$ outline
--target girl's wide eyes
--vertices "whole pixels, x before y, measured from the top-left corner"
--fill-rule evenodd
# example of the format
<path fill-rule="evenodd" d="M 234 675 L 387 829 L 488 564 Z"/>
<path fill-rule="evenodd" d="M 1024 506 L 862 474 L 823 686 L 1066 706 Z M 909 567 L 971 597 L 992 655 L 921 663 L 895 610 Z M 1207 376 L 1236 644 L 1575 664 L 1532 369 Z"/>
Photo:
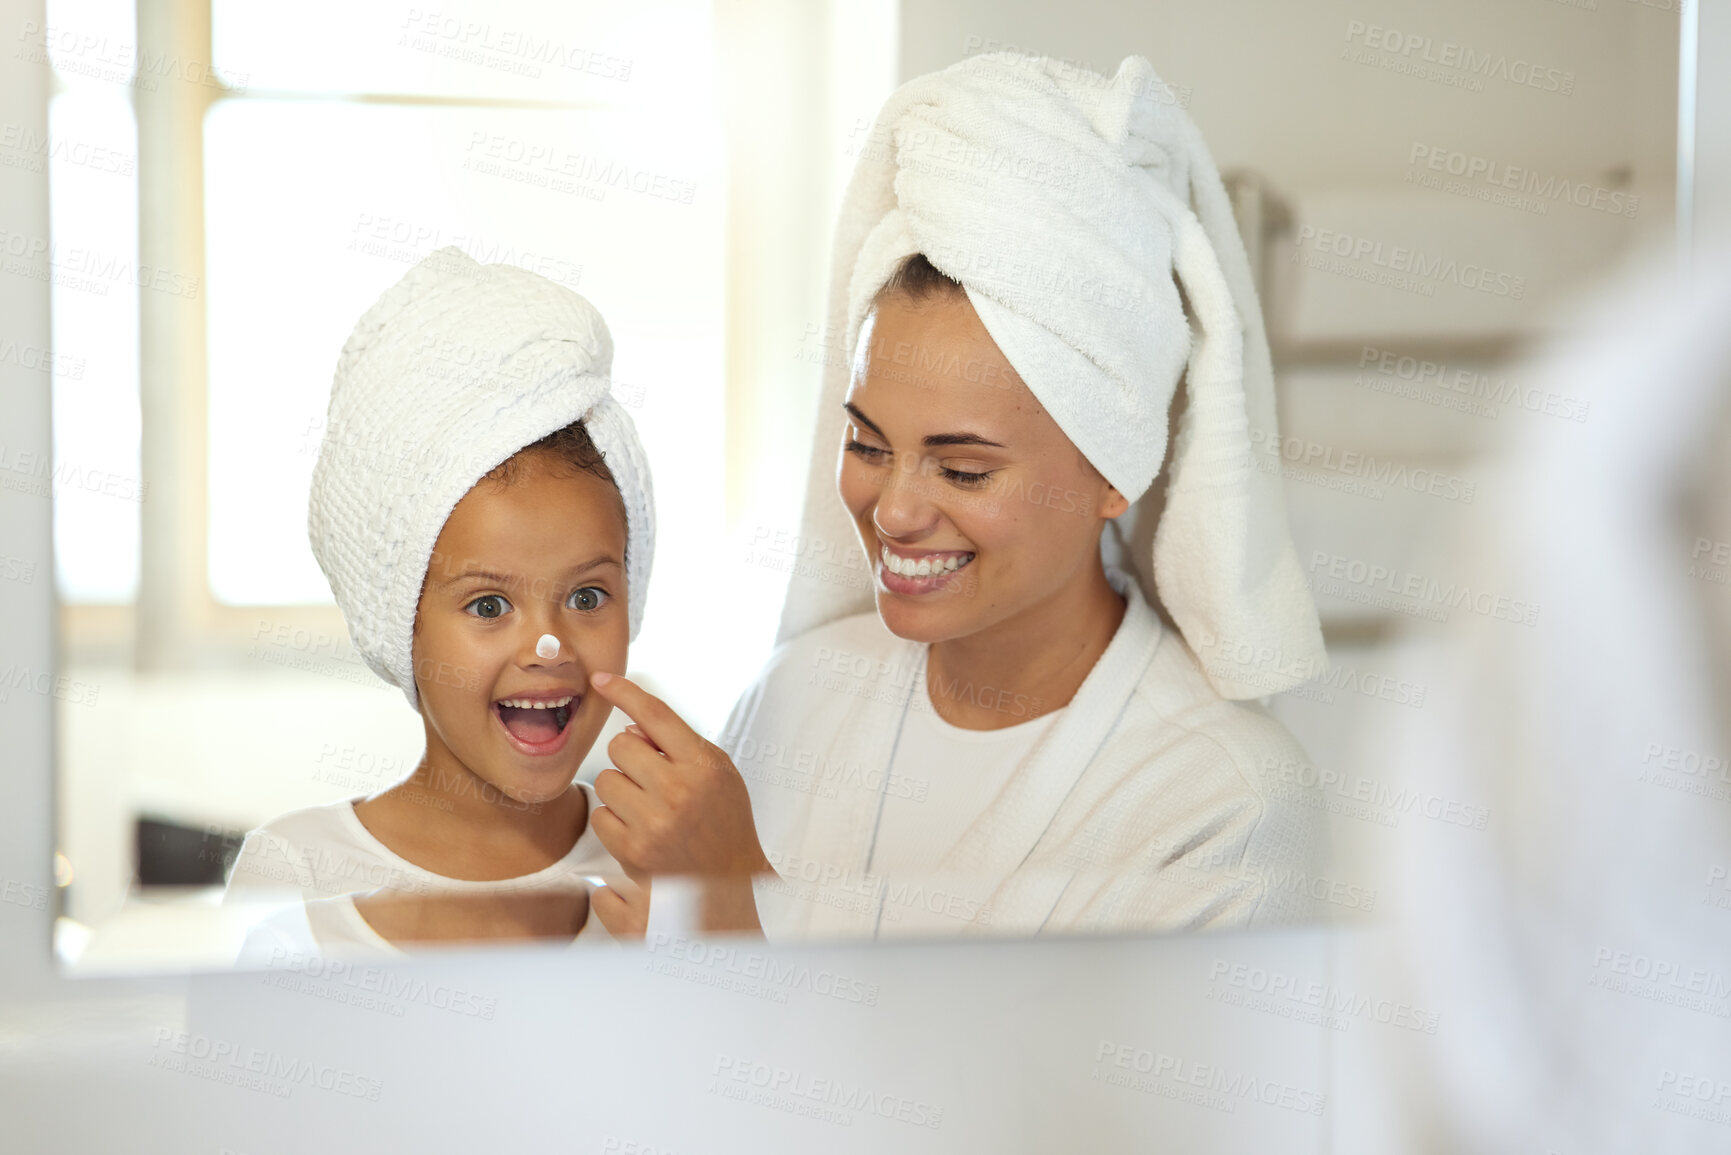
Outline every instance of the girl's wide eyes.
<path fill-rule="evenodd" d="M 484 619 L 494 619 L 502 616 L 510 611 L 512 607 L 507 599 L 500 595 L 493 594 L 476 598 L 465 606 L 465 611 Z"/>
<path fill-rule="evenodd" d="M 584 612 L 594 612 L 603 606 L 610 596 L 606 591 L 596 587 L 581 587 L 573 593 L 567 601 L 567 607 Z"/>
<path fill-rule="evenodd" d="M 491 620 L 499 618 L 512 611 L 513 607 L 506 597 L 496 594 L 489 594 L 474 599 L 464 606 L 465 612 L 482 619 Z M 574 591 L 566 601 L 566 607 L 588 613 L 595 612 L 608 602 L 611 595 L 599 587 L 589 586 Z"/>

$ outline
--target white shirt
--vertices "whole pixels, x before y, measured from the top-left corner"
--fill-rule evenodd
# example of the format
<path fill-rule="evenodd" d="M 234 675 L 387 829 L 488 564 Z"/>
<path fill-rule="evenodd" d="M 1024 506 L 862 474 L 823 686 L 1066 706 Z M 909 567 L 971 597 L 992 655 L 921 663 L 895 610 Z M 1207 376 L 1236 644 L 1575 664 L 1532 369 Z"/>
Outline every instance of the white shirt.
<path fill-rule="evenodd" d="M 405 955 L 405 951 L 381 936 L 359 913 L 350 894 L 333 898 L 315 899 L 289 904 L 253 927 L 245 937 L 236 965 L 246 969 L 291 969 L 307 965 L 307 960 L 323 956 L 378 955 Z"/>
<path fill-rule="evenodd" d="M 261 945 L 278 942 L 306 946 L 305 933 L 320 948 L 359 948 L 367 951 L 392 949 L 361 917 L 352 902 L 352 895 L 381 890 L 411 895 L 501 893 L 540 889 L 580 888 L 590 890 L 606 876 L 619 877 L 624 873 L 588 823 L 567 854 L 538 872 L 499 880 L 464 880 L 441 875 L 406 860 L 381 842 L 357 817 L 352 799 L 283 814 L 248 834 L 229 877 L 223 903 L 271 901 L 292 907 L 259 928 L 242 950 L 241 963 L 253 962 Z M 582 938 L 609 938 L 591 907 Z M 590 784 L 576 783 L 584 792 L 592 815 L 601 805 Z"/>
<path fill-rule="evenodd" d="M 924 669 L 913 681 L 911 701 L 895 749 L 869 869 L 878 874 L 897 876 L 935 872 L 974 822 L 986 812 L 1013 773 L 1051 727 L 1062 709 L 997 730 L 970 730 L 949 723 L 936 713 Z"/>
<path fill-rule="evenodd" d="M 353 893 L 330 898 L 314 899 L 291 903 L 252 927 L 244 940 L 235 965 L 244 969 L 298 969 L 309 965 L 310 960 L 324 957 L 347 958 L 357 956 L 405 956 L 409 953 L 379 933 L 358 910 Z M 571 946 L 615 942 L 592 911 L 581 932 L 572 939 Z"/>

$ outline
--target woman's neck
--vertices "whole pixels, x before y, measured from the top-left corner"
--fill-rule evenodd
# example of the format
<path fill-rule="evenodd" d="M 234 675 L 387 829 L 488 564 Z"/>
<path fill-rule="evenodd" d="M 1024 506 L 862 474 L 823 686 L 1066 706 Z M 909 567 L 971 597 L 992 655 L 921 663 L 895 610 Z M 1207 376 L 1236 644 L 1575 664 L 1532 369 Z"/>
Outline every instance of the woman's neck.
<path fill-rule="evenodd" d="M 932 644 L 927 661 L 927 689 L 938 716 L 955 726 L 972 730 L 996 730 L 1019 724 L 1067 705 L 1110 643 L 1126 612 L 1127 604 L 1106 579 L 1103 566 L 1097 561 L 1085 579 L 1025 612 L 971 635 Z"/>

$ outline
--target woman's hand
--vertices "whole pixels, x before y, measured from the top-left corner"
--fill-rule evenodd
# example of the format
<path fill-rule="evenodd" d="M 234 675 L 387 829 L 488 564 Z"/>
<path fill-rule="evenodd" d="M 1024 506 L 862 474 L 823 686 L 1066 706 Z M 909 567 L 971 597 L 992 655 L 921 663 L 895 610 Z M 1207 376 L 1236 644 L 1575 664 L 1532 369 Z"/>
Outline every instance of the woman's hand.
<path fill-rule="evenodd" d="M 615 767 L 602 771 L 593 784 L 603 807 L 589 818 L 600 841 L 635 880 L 665 874 L 748 881 L 751 875 L 771 870 L 757 837 L 745 782 L 726 754 L 696 733 L 664 703 L 622 676 L 597 673 L 590 678 L 594 689 L 636 723 L 611 741 L 607 749 Z"/>

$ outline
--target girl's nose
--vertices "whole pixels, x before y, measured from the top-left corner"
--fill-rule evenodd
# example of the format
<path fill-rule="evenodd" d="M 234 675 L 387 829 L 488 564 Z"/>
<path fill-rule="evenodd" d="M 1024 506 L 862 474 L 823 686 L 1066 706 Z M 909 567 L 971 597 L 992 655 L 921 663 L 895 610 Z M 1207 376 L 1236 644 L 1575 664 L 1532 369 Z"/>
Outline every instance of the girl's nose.
<path fill-rule="evenodd" d="M 523 665 L 531 667 L 550 667 L 559 666 L 574 660 L 574 652 L 568 649 L 557 635 L 550 632 L 543 633 L 535 640 L 532 657 L 525 657 L 521 659 Z"/>

